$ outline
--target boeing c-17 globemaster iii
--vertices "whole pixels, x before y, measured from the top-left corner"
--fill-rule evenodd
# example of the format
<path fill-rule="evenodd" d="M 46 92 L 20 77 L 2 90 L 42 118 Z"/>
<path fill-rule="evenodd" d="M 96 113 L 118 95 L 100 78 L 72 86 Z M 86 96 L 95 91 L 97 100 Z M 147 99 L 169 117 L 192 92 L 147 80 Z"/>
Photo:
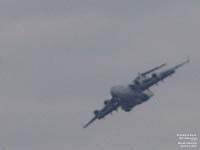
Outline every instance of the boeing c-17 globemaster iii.
<path fill-rule="evenodd" d="M 147 71 L 142 73 L 138 73 L 138 76 L 129 84 L 125 86 L 120 85 L 112 87 L 110 91 L 112 98 L 104 101 L 104 107 L 100 110 L 95 110 L 94 112 L 94 116 L 84 127 L 84 128 L 88 127 L 91 123 L 98 119 L 99 120 L 103 118 L 107 115 L 112 113 L 113 111 L 117 111 L 117 110 L 120 106 L 123 111 L 128 112 L 132 110 L 135 106 L 143 103 L 147 101 L 154 95 L 150 88 L 154 85 L 175 73 L 177 69 L 183 66 L 184 64 L 189 63 L 189 59 L 175 66 L 160 72 L 154 72 L 157 70 L 167 65 L 166 64 L 166 63 Z"/>

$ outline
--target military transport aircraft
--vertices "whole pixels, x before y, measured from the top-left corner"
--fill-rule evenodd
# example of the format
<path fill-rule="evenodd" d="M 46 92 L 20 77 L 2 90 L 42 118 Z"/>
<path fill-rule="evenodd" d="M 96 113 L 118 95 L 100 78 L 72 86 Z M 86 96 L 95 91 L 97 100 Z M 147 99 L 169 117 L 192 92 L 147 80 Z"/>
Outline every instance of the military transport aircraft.
<path fill-rule="evenodd" d="M 184 64 L 189 63 L 189 59 L 179 64 L 164 71 L 157 73 L 155 71 L 167 65 L 166 64 L 166 63 L 147 71 L 143 73 L 138 73 L 138 76 L 129 84 L 125 86 L 120 85 L 112 87 L 110 91 L 112 98 L 109 100 L 105 100 L 104 103 L 104 107 L 100 110 L 95 110 L 94 112 L 94 116 L 83 128 L 87 127 L 93 122 L 97 119 L 99 119 L 99 120 L 103 118 L 107 115 L 112 113 L 113 111 L 117 111 L 118 108 L 121 107 L 121 109 L 127 112 L 131 111 L 133 107 L 147 101 L 148 100 L 154 95 L 152 91 L 151 92 L 149 88 L 168 77 L 175 73 L 175 72 L 178 68 L 183 66 Z"/>

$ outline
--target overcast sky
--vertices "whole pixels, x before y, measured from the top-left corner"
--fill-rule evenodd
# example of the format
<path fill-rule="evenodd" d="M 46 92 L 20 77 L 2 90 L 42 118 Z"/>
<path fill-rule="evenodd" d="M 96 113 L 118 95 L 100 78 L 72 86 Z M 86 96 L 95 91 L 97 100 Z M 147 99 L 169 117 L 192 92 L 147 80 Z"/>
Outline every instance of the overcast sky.
<path fill-rule="evenodd" d="M 178 149 L 176 133 L 195 133 L 200 135 L 200 108 L 199 92 L 200 86 L 200 18 L 200 2 L 195 0 L 89 0 L 0 0 L 0 104 L 0 150 L 7 150 L 94 150 L 148 150 L 161 150 Z M 152 89 L 155 95 L 151 100 L 137 107 L 129 113 L 121 112 L 115 113 L 104 120 L 98 121 L 85 130 L 81 127 L 93 117 L 93 110 L 102 108 L 104 99 L 110 98 L 109 90 L 112 85 L 129 83 L 139 73 L 162 63 L 167 62 L 169 66 L 183 61 L 188 55 L 191 59 L 191 63 L 181 69 L 172 77 Z"/>

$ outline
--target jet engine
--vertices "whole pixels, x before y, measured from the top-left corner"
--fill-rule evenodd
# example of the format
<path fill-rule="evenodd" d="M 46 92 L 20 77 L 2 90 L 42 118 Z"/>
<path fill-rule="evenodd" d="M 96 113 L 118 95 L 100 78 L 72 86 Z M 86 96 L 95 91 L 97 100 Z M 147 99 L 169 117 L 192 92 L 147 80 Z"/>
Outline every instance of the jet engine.
<path fill-rule="evenodd" d="M 154 78 L 158 78 L 159 77 L 157 73 L 153 73 L 152 76 Z"/>
<path fill-rule="evenodd" d="M 109 100 L 105 100 L 104 103 L 106 106 L 109 102 Z"/>
<path fill-rule="evenodd" d="M 125 112 L 130 112 L 131 111 L 133 107 L 128 107 L 130 106 L 123 105 L 122 108 Z"/>
<path fill-rule="evenodd" d="M 99 113 L 99 111 L 97 110 L 94 111 L 95 116 L 97 116 Z"/>
<path fill-rule="evenodd" d="M 143 102 L 148 100 L 153 96 L 154 96 L 153 92 L 149 90 L 145 90 L 141 96 L 140 94 L 140 98 Z"/>

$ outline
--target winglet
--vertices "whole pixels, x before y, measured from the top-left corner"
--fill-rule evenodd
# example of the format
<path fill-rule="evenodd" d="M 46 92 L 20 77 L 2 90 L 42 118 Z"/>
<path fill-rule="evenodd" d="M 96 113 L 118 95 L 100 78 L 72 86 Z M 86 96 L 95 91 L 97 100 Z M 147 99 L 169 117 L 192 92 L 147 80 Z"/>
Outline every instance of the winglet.
<path fill-rule="evenodd" d="M 90 120 L 87 124 L 82 127 L 85 128 L 86 128 L 97 119 L 96 116 Z"/>
<path fill-rule="evenodd" d="M 190 62 L 190 60 L 188 56 L 187 60 L 175 66 L 173 69 L 177 69 Z"/>

